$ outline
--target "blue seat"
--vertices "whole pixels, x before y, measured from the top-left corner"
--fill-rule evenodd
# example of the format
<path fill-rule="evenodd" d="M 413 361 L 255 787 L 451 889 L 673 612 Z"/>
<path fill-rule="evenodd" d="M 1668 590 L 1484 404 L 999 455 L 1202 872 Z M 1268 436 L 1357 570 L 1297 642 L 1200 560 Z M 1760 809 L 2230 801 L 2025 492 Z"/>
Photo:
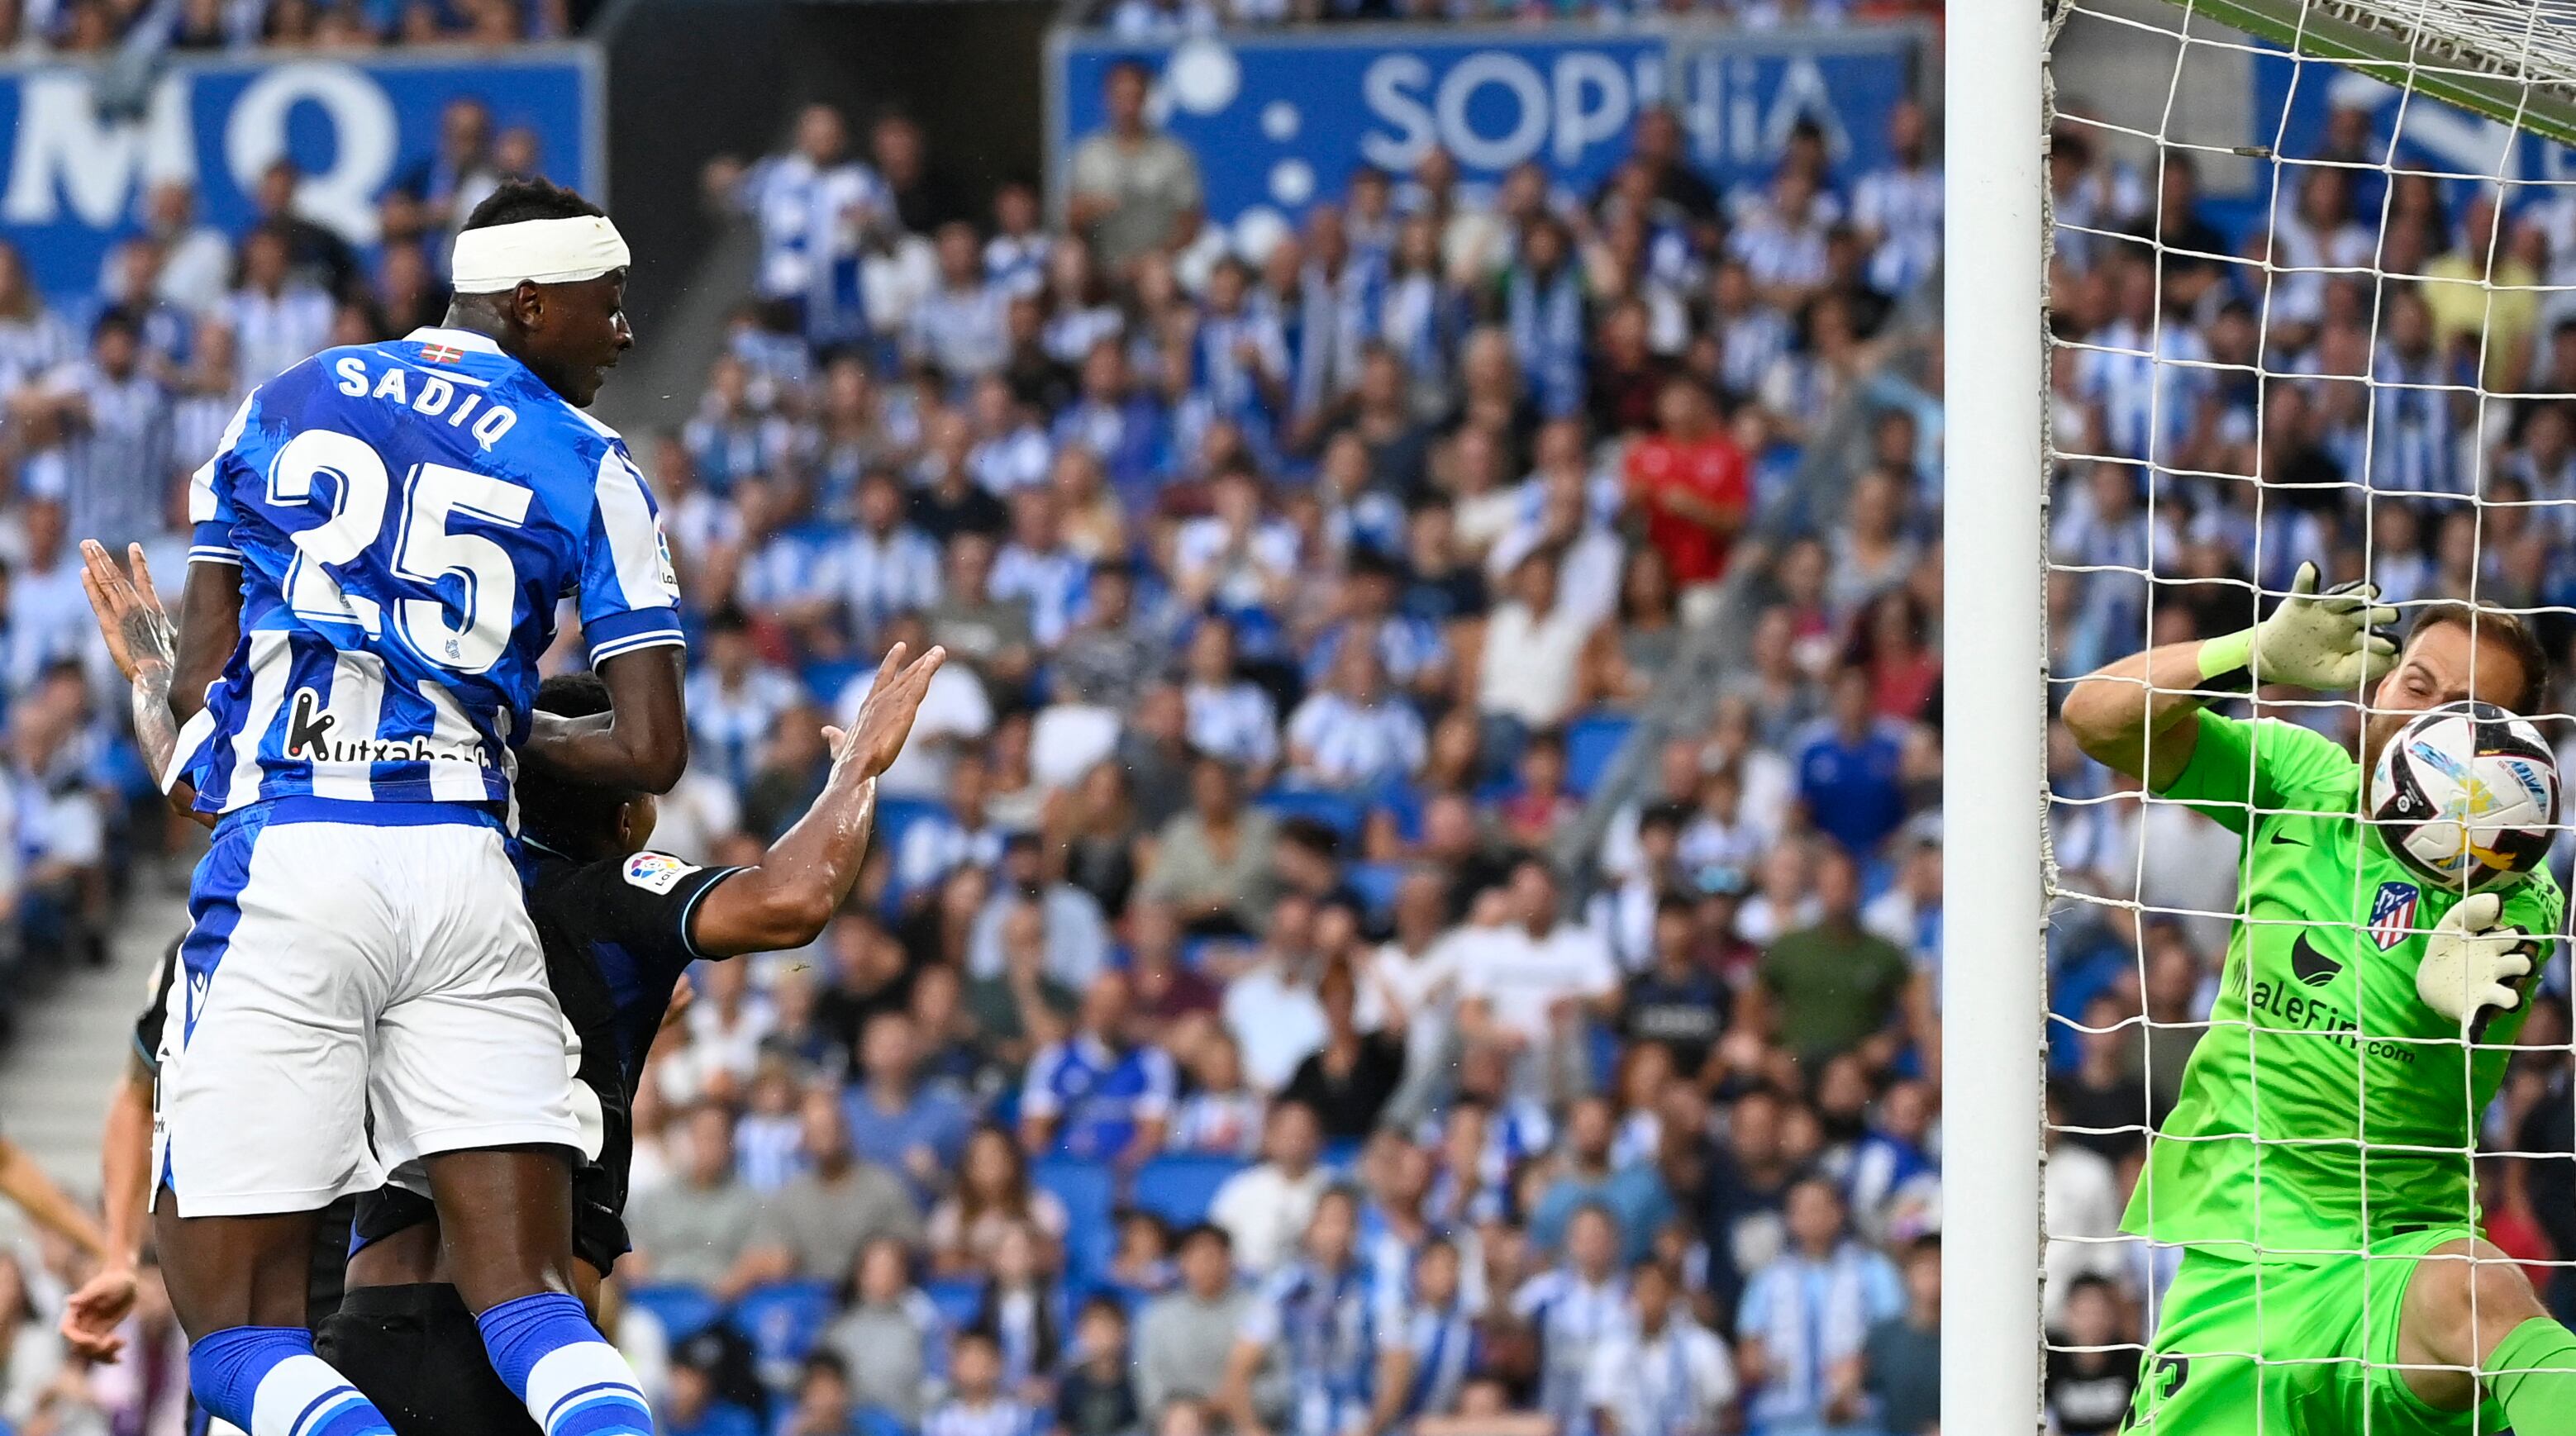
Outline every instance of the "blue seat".
<path fill-rule="evenodd" d="M 963 1330 L 972 1325 L 980 1309 L 982 1296 L 982 1282 L 972 1277 L 936 1278 L 925 1285 L 924 1291 L 948 1328 L 953 1331 Z"/>
<path fill-rule="evenodd" d="M 1406 871 L 1402 864 L 1385 862 L 1353 863 L 1344 870 L 1345 880 L 1359 896 L 1372 917 L 1383 919 L 1391 914 Z"/>
<path fill-rule="evenodd" d="M 727 1320 L 751 1343 L 762 1380 L 780 1388 L 793 1384 L 799 1368 L 835 1314 L 835 1293 L 830 1284 L 816 1279 L 769 1284 L 752 1289 L 738 1299 Z"/>
<path fill-rule="evenodd" d="M 1067 1213 L 1066 1262 L 1071 1278 L 1091 1278 L 1107 1273 L 1115 1248 L 1114 1212 L 1116 1193 L 1115 1175 L 1106 1164 L 1065 1158 L 1049 1158 L 1036 1163 L 1031 1174 L 1036 1185 L 1056 1197 Z"/>
<path fill-rule="evenodd" d="M 1210 1155 L 1174 1155 L 1155 1158 L 1139 1169 L 1134 1186 L 1133 1203 L 1177 1228 L 1203 1222 L 1218 1190 L 1226 1180 L 1249 1165 L 1238 1158 Z"/>
<path fill-rule="evenodd" d="M 710 1294 L 696 1287 L 677 1284 L 639 1286 L 626 1292 L 627 1303 L 652 1314 L 663 1328 L 667 1339 L 674 1346 L 716 1324 L 723 1314 L 722 1304 Z"/>
<path fill-rule="evenodd" d="M 1276 788 L 1261 793 L 1253 800 L 1256 806 L 1281 818 L 1306 817 L 1333 828 L 1345 843 L 1355 842 L 1360 836 L 1366 815 L 1365 805 L 1358 799 L 1345 794 L 1319 790 Z"/>
<path fill-rule="evenodd" d="M 838 701 L 845 688 L 861 673 L 872 667 L 857 660 L 828 659 L 811 661 L 802 665 L 800 677 L 810 697 L 828 713 L 838 714 Z"/>
<path fill-rule="evenodd" d="M 1606 774 L 1636 725 L 1633 717 L 1627 714 L 1600 712 L 1583 715 L 1569 725 L 1565 733 L 1568 784 L 1575 795 L 1587 798 Z"/>

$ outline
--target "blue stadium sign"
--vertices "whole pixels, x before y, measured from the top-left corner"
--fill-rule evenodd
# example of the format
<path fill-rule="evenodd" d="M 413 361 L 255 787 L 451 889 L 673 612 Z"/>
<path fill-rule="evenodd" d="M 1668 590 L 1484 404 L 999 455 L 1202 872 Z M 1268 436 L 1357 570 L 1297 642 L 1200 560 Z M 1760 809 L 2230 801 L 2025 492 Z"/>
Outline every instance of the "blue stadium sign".
<path fill-rule="evenodd" d="M 1822 127 L 1844 174 L 1866 169 L 1884 159 L 1887 112 L 1912 86 L 1926 34 L 1912 25 L 1755 33 L 1701 27 L 1494 29 L 1442 26 L 1225 33 L 1151 47 L 1069 29 L 1054 36 L 1049 63 L 1050 181 L 1060 189 L 1073 146 L 1105 124 L 1103 83 L 1112 65 L 1127 58 L 1154 69 L 1153 113 L 1200 157 L 1212 219 L 1235 226 L 1293 220 L 1315 200 L 1337 194 L 1363 163 L 1405 174 L 1435 145 L 1451 151 L 1469 183 L 1489 184 L 1520 163 L 1538 161 L 1566 188 L 1587 193 L 1626 157 L 1638 110 L 1659 101 L 1677 106 L 1701 171 L 1727 184 L 1767 177 L 1788 135 L 1801 119 Z"/>
<path fill-rule="evenodd" d="M 151 183 L 174 177 L 194 183 L 201 219 L 231 231 L 250 221 L 258 176 L 282 153 L 304 173 L 299 210 L 363 242 L 373 240 L 377 199 L 435 153 L 441 111 L 459 96 L 480 98 L 494 116 L 496 131 L 522 127 L 534 134 L 545 173 L 598 194 L 606 179 L 599 56 L 587 45 L 569 44 L 487 52 L 420 52 L 340 58 L 180 60 L 166 67 L 123 115 L 105 108 L 95 69 L 39 63 L 0 69 L 0 136 L 5 136 L 5 171 L 0 171 L 0 232 L 25 255 L 40 287 L 56 294 L 90 291 L 110 245 L 135 229 L 143 194 Z"/>

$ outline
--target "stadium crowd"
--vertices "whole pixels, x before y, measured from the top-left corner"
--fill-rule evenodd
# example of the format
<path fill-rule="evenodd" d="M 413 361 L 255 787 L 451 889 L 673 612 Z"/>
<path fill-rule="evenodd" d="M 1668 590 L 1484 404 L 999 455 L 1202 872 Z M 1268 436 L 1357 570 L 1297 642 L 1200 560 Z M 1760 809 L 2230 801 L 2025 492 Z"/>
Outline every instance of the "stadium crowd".
<path fill-rule="evenodd" d="M 633 441 L 658 494 L 692 623 L 692 771 L 662 804 L 654 844 L 697 864 L 746 861 L 805 807 L 825 771 L 820 726 L 848 715 L 887 644 L 943 643 L 953 655 L 881 797 L 863 892 L 811 950 L 699 967 L 641 1095 L 621 1338 L 652 1377 L 673 1436 L 1130 1434 L 1917 1435 L 1938 1416 L 1939 396 L 1883 361 L 1923 316 L 1940 239 L 1940 165 L 1921 109 L 1895 108 L 1888 167 L 1850 173 L 1801 128 L 1768 182 L 1723 191 L 1693 169 L 1671 113 L 1641 115 L 1632 159 L 1594 194 L 1563 193 L 1535 166 L 1485 192 L 1436 152 L 1409 175 L 1358 171 L 1291 234 L 1248 246 L 1199 215 L 1199 157 L 1153 128 L 1141 68 L 1111 74 L 1110 127 L 1070 153 L 1066 214 L 1005 183 L 970 215 L 912 122 L 807 109 L 782 153 L 709 169 L 708 200 L 759 228 L 762 262 L 692 420 Z M 91 295 L 40 295 L 0 248 L 8 802 L 20 961 L 63 962 L 65 931 L 97 932 L 123 851 L 163 844 L 80 593 L 73 539 L 145 542 L 166 585 L 182 570 L 178 495 L 250 382 L 318 348 L 435 320 L 446 225 L 493 176 L 535 166 L 462 105 L 443 153 L 384 202 L 381 245 L 364 251 L 293 211 L 287 170 L 261 223 L 235 235 L 194 224 L 184 190 L 156 190 Z M 127 1362 L 91 1373 L 61 1365 L 37 1316 L 70 1274 L 55 1253 L 1 1265 L 0 1401 L 16 1436 L 176 1431 L 182 1347 L 150 1299 Z M 1717 624 L 1744 649 L 1592 841 L 1584 810 L 1661 675 Z M 2135 1326 L 2134 1293 L 2092 1283 L 2065 1320 Z"/>

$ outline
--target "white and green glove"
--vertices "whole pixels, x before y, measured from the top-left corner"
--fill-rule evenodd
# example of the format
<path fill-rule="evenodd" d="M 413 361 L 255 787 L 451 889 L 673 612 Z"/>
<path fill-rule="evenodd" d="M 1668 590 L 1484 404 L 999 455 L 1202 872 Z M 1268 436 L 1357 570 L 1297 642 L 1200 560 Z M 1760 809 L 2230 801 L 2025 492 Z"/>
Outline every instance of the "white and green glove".
<path fill-rule="evenodd" d="M 2503 897 L 2493 892 L 2472 894 L 2456 905 L 2432 928 L 2415 980 L 2419 997 L 2429 1006 L 2465 1028 L 2485 1007 L 2511 1010 L 2519 1005 L 2519 992 L 2510 984 L 2531 972 L 2531 935 L 2517 926 L 2496 927 Z"/>
<path fill-rule="evenodd" d="M 2303 563 L 2295 574 L 2289 594 L 2273 613 L 2248 629 L 2204 641 L 2198 651 L 2201 686 L 2210 690 L 2243 691 L 2260 684 L 2284 683 L 2315 690 L 2353 690 L 2377 680 L 2397 664 L 2397 641 L 2379 629 L 2398 620 L 2398 609 L 2380 603 L 2376 586 L 2366 582 L 2346 583 L 2318 592 L 2319 571 L 2313 563 Z"/>

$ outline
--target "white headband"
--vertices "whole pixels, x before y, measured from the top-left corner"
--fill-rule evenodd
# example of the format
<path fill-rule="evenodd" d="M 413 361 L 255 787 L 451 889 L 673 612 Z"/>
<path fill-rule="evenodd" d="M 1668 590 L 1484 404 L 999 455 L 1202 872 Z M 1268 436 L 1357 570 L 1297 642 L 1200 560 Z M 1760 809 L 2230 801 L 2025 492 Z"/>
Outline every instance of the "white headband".
<path fill-rule="evenodd" d="M 519 283 L 556 284 L 592 279 L 630 264 L 629 248 L 608 218 L 596 216 L 532 220 L 462 231 L 455 239 L 451 264 L 451 284 L 458 294 L 478 294 L 513 290 Z"/>

